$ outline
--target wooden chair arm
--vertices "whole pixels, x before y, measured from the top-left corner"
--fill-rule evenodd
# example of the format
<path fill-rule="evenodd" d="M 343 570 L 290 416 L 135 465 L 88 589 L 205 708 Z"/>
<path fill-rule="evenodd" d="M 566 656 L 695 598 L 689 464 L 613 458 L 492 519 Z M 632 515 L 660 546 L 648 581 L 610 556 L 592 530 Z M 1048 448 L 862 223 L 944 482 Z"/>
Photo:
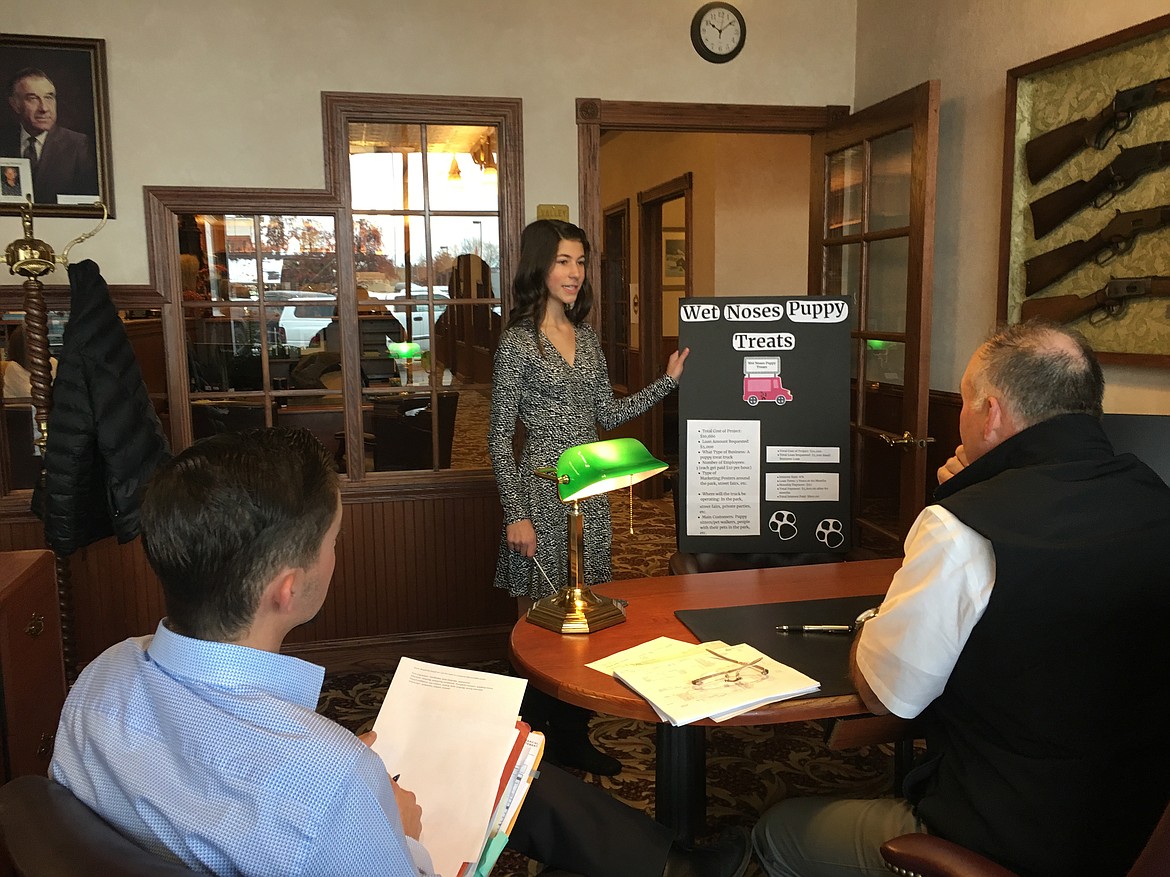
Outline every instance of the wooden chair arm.
<path fill-rule="evenodd" d="M 880 852 L 889 870 L 904 877 L 1017 877 L 1014 873 L 976 853 L 944 839 L 920 833 L 914 833 L 892 838 L 881 845 Z"/>

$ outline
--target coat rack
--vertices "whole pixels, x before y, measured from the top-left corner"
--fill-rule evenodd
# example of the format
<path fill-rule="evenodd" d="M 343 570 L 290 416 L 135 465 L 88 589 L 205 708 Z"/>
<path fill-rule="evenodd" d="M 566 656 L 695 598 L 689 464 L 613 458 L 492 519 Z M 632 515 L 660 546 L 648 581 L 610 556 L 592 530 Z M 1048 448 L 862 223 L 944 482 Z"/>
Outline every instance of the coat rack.
<path fill-rule="evenodd" d="M 53 271 L 57 264 L 68 266 L 68 254 L 72 247 L 96 235 L 106 224 L 109 215 L 105 206 L 100 200 L 93 205 L 102 208 L 102 218 L 96 227 L 74 239 L 56 257 L 50 245 L 34 236 L 32 198 L 20 207 L 24 235 L 7 246 L 4 257 L 11 274 L 24 276 L 24 327 L 34 413 L 38 434 L 35 440 L 42 463 L 38 484 L 44 486 L 44 463 L 47 445 L 47 427 L 52 379 L 48 338 L 48 313 L 44 297 L 44 287 L 40 277 Z M 71 580 L 67 558 L 55 553 L 57 586 L 60 606 L 64 664 L 67 681 L 71 684 L 76 677 L 75 642 Z"/>

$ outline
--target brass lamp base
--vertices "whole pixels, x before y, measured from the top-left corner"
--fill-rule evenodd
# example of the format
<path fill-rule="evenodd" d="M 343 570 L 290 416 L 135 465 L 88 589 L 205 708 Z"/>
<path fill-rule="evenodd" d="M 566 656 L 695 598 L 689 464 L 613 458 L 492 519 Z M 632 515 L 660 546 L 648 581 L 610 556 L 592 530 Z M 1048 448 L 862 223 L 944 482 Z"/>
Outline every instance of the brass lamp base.
<path fill-rule="evenodd" d="M 576 587 L 566 586 L 556 593 L 535 602 L 526 615 L 529 622 L 550 630 L 564 634 L 588 634 L 626 621 L 624 605 L 615 599 L 595 595 L 588 586 Z"/>

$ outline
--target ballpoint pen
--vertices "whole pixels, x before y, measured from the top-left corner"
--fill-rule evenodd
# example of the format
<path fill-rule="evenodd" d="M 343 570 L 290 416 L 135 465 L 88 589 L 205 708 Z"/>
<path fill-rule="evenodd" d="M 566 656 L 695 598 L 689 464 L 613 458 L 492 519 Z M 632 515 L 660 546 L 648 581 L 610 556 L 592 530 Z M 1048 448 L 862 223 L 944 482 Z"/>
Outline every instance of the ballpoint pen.
<path fill-rule="evenodd" d="M 851 633 L 855 630 L 855 625 L 829 624 L 822 625 L 780 625 L 775 628 L 778 633 Z"/>

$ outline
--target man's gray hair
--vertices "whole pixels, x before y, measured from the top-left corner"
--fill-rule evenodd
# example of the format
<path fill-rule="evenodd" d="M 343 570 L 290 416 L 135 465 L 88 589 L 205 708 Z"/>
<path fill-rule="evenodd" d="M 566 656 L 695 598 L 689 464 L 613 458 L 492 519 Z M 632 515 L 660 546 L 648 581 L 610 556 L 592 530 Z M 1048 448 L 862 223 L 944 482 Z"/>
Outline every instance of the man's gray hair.
<path fill-rule="evenodd" d="M 1102 369 L 1093 350 L 1081 333 L 1047 320 L 1031 320 L 1026 322 L 999 328 L 989 337 L 982 348 L 983 366 L 976 379 L 976 394 L 981 399 L 997 389 L 1012 418 L 1023 428 L 1063 414 L 1080 413 L 1101 417 L 1104 386 Z"/>

